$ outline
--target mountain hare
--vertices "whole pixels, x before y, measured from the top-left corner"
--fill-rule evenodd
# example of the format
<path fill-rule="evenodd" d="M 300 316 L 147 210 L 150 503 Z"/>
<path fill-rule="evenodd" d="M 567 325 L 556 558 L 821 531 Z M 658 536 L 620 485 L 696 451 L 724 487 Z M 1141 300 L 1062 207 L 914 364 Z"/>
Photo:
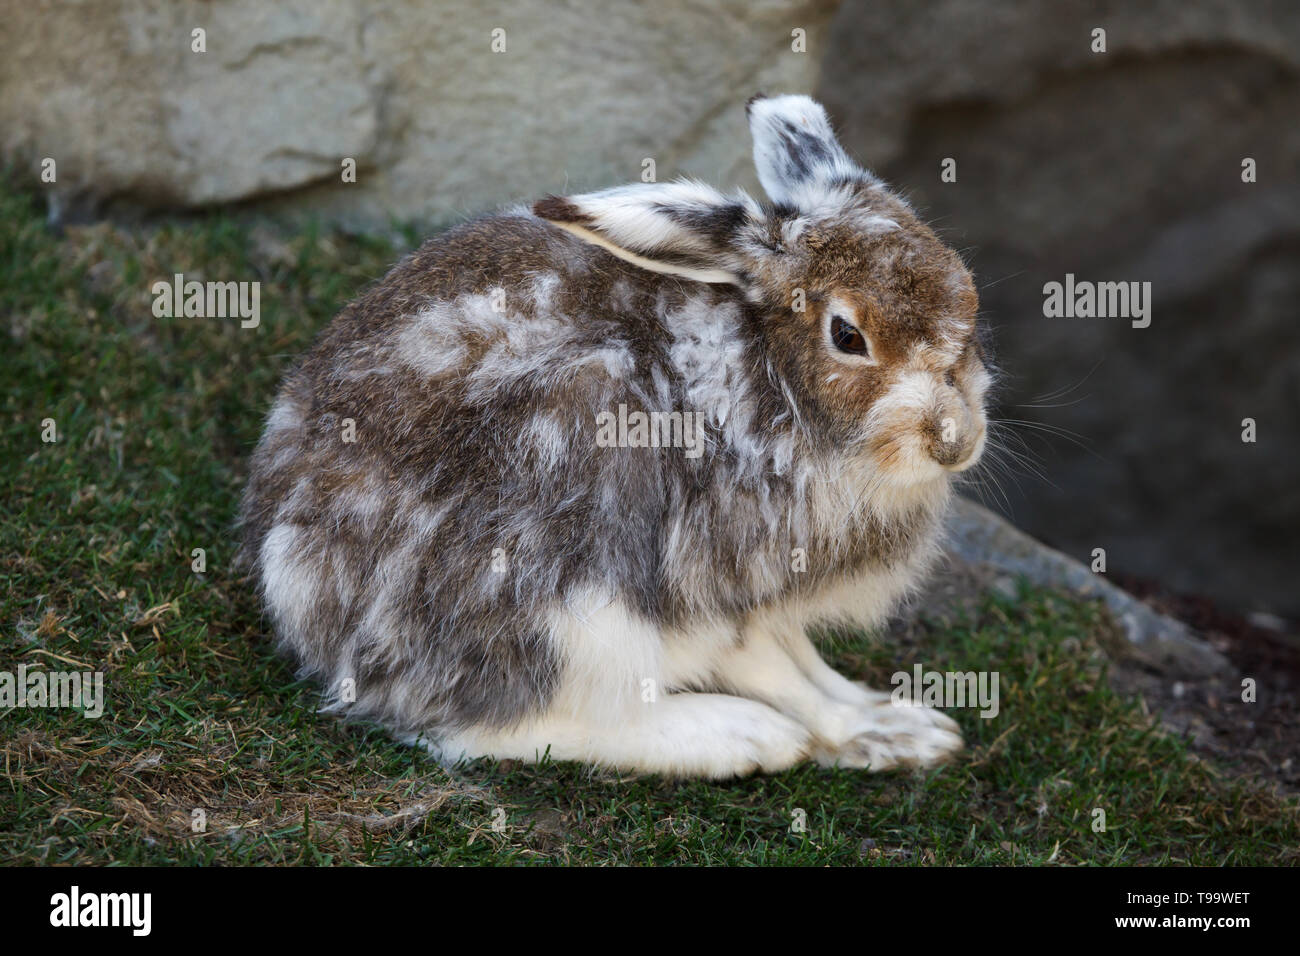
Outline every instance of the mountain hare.
<path fill-rule="evenodd" d="M 448 761 L 475 757 L 574 760 L 629 770 L 715 778 L 782 770 L 806 759 L 873 770 L 934 763 L 962 747 L 956 723 L 933 709 L 898 705 L 831 670 L 804 633 L 813 621 L 875 625 L 932 562 L 953 475 L 974 464 L 984 448 L 986 371 L 976 336 L 977 292 L 964 264 L 880 181 L 845 155 L 821 106 L 805 96 L 756 97 L 746 106 L 765 203 L 689 181 L 639 184 L 542 201 L 458 226 L 427 242 L 340 314 L 283 384 L 254 457 L 243 506 L 244 548 L 282 647 L 325 688 L 331 710 L 374 719 Z"/>

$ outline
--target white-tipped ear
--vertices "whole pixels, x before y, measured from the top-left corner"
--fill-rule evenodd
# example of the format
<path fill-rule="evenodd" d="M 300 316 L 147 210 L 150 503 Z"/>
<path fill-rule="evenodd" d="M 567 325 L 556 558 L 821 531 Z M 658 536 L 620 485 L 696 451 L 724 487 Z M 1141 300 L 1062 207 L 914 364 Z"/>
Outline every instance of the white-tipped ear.
<path fill-rule="evenodd" d="M 753 142 L 754 158 L 759 180 L 773 202 L 809 211 L 817 207 L 838 184 L 848 181 L 876 182 L 875 178 L 848 157 L 836 138 L 826 113 L 822 106 L 809 97 L 801 95 L 784 95 L 773 97 L 759 95 L 751 98 L 746 107 Z"/>
<path fill-rule="evenodd" d="M 534 214 L 642 268 L 709 283 L 739 283 L 739 272 L 733 251 L 739 231 L 749 222 L 762 216 L 757 204 L 743 192 L 729 198 L 708 185 L 682 180 L 663 184 L 636 184 L 570 197 L 550 196 L 533 204 Z"/>

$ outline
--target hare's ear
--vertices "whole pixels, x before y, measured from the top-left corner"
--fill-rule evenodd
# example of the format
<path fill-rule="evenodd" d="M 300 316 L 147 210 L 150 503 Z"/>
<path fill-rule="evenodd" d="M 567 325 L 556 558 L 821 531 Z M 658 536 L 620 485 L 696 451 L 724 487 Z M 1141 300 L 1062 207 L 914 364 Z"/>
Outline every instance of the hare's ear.
<path fill-rule="evenodd" d="M 813 211 L 834 197 L 838 187 L 848 184 L 877 184 L 878 180 L 848 157 L 836 138 L 823 106 L 805 95 L 766 97 L 759 94 L 745 104 L 753 142 L 754 160 L 760 182 L 774 203 L 791 206 L 803 212 Z"/>
<path fill-rule="evenodd" d="M 758 205 L 742 192 L 731 198 L 704 184 L 687 180 L 661 184 L 637 184 L 569 197 L 549 196 L 533 204 L 534 214 L 645 269 L 710 283 L 740 283 L 740 268 L 735 252 L 742 229 L 762 218 Z"/>

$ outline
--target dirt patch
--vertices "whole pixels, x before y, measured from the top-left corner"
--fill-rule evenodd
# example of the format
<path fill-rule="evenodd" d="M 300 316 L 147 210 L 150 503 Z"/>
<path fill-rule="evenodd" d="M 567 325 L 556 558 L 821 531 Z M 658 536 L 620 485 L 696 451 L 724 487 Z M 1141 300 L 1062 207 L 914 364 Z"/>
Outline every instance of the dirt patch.
<path fill-rule="evenodd" d="M 1169 728 L 1188 737 L 1195 752 L 1230 773 L 1255 775 L 1276 784 L 1281 792 L 1291 795 L 1300 794 L 1300 632 L 1293 623 L 1278 620 L 1265 627 L 1244 616 L 1228 611 L 1201 597 L 1172 594 L 1145 578 L 1121 577 L 1115 582 L 1158 610 L 1190 625 L 1233 664 L 1233 673 L 1213 677 L 1174 679 L 1121 662 L 1112 676 L 1118 688 L 1138 694 Z M 1244 700 L 1250 689 L 1244 682 L 1253 681 L 1253 701 Z"/>

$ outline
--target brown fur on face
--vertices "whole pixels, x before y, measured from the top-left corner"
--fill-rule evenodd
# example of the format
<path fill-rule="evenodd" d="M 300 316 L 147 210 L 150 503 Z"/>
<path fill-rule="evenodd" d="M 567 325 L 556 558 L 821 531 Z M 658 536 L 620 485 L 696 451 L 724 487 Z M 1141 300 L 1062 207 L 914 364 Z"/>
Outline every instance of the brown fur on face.
<path fill-rule="evenodd" d="M 858 439 L 874 407 L 899 381 L 900 373 L 920 370 L 935 375 L 969 404 L 978 404 L 982 397 L 966 387 L 983 372 L 975 336 L 978 301 L 972 277 L 956 253 L 946 246 L 897 199 L 877 189 L 853 191 L 861 198 L 833 217 L 809 222 L 796 211 L 768 231 L 775 236 L 791 225 L 797 238 L 780 248 L 776 268 L 760 268 L 756 262 L 748 271 L 755 290 L 757 321 L 785 375 L 802 384 L 808 413 L 816 418 L 819 432 L 832 442 L 847 443 Z M 832 314 L 840 314 L 867 337 L 871 351 L 870 363 L 839 356 L 827 342 Z M 918 414 L 910 426 L 927 444 L 942 443 L 938 414 Z M 872 436 L 870 447 L 879 453 L 907 438 L 896 429 Z M 954 451 L 945 448 L 939 456 L 951 459 Z"/>

